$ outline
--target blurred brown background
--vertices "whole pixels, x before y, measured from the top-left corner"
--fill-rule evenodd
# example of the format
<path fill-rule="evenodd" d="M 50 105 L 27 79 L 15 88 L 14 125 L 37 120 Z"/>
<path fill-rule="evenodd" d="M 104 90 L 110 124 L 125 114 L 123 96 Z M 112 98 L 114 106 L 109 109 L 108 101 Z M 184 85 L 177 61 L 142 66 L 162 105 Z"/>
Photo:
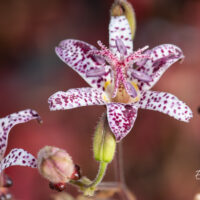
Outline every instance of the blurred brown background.
<path fill-rule="evenodd" d="M 0 84 L 1 88 L 0 107 L 0 116 L 2 117 L 10 113 L 28 108 L 32 108 L 38 111 L 44 120 L 43 124 L 39 125 L 34 121 L 16 127 L 11 131 L 7 153 L 11 148 L 18 147 L 23 148 L 36 155 L 39 149 L 45 145 L 54 145 L 65 149 L 72 155 L 75 162 L 81 166 L 83 173 L 93 178 L 97 171 L 97 165 L 92 156 L 92 139 L 94 128 L 104 108 L 100 107 L 87 107 L 66 111 L 49 112 L 47 100 L 50 95 L 59 90 L 66 90 L 70 88 L 83 87 L 88 86 L 76 73 L 59 60 L 54 52 L 54 48 L 62 39 L 73 38 L 83 40 L 94 45 L 98 39 L 108 44 L 109 9 L 113 1 L 109 0 L 11 0 L 0 1 Z M 177 121 L 161 113 L 150 111 L 140 110 L 133 130 L 124 140 L 124 158 L 126 182 L 131 190 L 135 193 L 139 200 L 186 200 L 193 199 L 194 195 L 200 191 L 200 181 L 195 179 L 196 170 L 200 169 L 200 115 L 197 111 L 200 104 L 200 86 L 199 82 L 200 68 L 200 0 L 131 0 L 135 9 L 137 18 L 137 29 L 134 44 L 135 49 L 148 45 L 152 47 L 164 43 L 176 44 L 182 48 L 186 57 L 182 65 L 177 63 L 168 70 L 153 90 L 167 91 L 174 94 L 189 105 L 194 113 L 194 117 L 189 124 Z M 40 177 L 36 170 L 30 168 L 12 167 L 6 171 L 14 181 L 13 192 L 18 200 L 47 200 L 52 192 L 48 187 L 48 182 Z"/>

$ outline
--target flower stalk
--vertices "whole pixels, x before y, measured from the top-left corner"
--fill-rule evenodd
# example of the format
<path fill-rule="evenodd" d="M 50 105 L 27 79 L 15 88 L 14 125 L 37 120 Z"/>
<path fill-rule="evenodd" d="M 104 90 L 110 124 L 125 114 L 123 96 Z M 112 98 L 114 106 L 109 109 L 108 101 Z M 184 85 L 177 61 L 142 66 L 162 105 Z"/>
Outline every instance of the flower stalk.
<path fill-rule="evenodd" d="M 102 180 L 106 172 L 106 171 L 108 164 L 107 162 L 100 162 L 99 166 L 99 170 L 97 175 L 95 179 L 91 184 L 87 185 L 85 190 L 84 191 L 84 195 L 89 196 L 93 196 L 97 186 L 98 186 L 99 182 L 100 184 Z"/>
<path fill-rule="evenodd" d="M 70 182 L 71 184 L 77 186 L 82 192 L 83 190 L 84 195 L 89 196 L 93 196 L 95 191 L 97 187 L 101 182 L 106 172 L 108 164 L 113 160 L 115 154 L 116 146 L 116 140 L 114 136 L 109 127 L 106 115 L 104 112 L 96 128 L 94 136 L 93 145 L 93 149 L 94 157 L 99 163 L 99 169 L 98 173 L 96 177 L 93 181 L 91 181 L 85 177 L 84 177 L 77 181 L 71 180 Z"/>

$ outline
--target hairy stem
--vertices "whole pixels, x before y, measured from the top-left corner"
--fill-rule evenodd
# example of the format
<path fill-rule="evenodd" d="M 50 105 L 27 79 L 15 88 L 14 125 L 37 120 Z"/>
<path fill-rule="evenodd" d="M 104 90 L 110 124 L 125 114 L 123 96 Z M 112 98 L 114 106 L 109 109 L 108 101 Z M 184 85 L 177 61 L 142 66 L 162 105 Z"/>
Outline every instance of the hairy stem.
<path fill-rule="evenodd" d="M 86 187 L 96 187 L 102 180 L 105 174 L 107 167 L 108 163 L 104 162 L 100 162 L 99 170 L 97 175 L 94 181 L 89 185 Z"/>

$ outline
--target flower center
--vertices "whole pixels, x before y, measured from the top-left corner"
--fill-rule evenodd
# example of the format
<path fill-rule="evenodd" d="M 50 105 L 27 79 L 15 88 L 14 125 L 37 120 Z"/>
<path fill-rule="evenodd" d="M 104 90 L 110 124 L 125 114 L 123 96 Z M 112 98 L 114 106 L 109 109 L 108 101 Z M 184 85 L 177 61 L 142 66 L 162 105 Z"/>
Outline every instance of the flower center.
<path fill-rule="evenodd" d="M 148 82 L 150 79 L 148 75 L 145 77 L 143 73 L 137 72 L 137 71 L 133 69 L 133 64 L 138 61 L 138 59 L 146 58 L 147 56 L 145 54 L 141 54 L 149 47 L 145 47 L 128 55 L 126 46 L 124 44 L 121 39 L 116 39 L 115 43 L 118 51 L 120 55 L 118 59 L 117 55 L 113 54 L 110 49 L 109 49 L 99 41 L 98 42 L 99 47 L 100 45 L 101 50 L 92 50 L 88 53 L 93 55 L 94 56 L 100 56 L 110 65 L 111 71 L 111 77 L 112 79 L 110 83 L 106 82 L 104 87 L 106 91 L 106 92 L 110 94 L 111 101 L 123 103 L 135 102 L 139 100 L 140 93 L 136 83 L 132 81 L 132 77 L 139 79 L 139 77 L 140 77 L 144 79 L 146 78 Z M 88 77 L 95 76 L 101 76 L 106 73 L 105 66 L 105 64 L 102 64 L 100 68 L 88 71 L 86 74 Z M 127 71 L 131 71 L 131 75 L 128 75 Z"/>

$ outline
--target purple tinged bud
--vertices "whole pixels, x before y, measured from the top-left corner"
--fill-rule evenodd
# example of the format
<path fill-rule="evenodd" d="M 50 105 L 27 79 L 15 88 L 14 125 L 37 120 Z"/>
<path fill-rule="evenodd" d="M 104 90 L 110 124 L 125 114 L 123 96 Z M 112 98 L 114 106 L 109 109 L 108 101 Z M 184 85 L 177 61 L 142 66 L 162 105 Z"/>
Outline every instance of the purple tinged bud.
<path fill-rule="evenodd" d="M 70 180 L 73 173 L 75 169 L 75 166 L 70 156 L 66 151 L 55 147 L 50 146 L 46 146 L 40 150 L 38 154 L 38 169 L 40 173 L 43 177 L 47 179 L 51 182 L 55 184 L 60 183 L 66 183 Z"/>
<path fill-rule="evenodd" d="M 86 76 L 89 77 L 96 77 L 104 75 L 106 72 L 105 68 L 102 66 L 101 68 L 97 68 L 86 71 Z"/>
<path fill-rule="evenodd" d="M 137 79 L 141 81 L 147 82 L 151 82 L 153 80 L 151 76 L 150 76 L 145 73 L 132 69 L 131 68 L 131 73 L 132 77 Z"/>
<path fill-rule="evenodd" d="M 136 90 L 130 82 L 126 82 L 126 89 L 128 94 L 133 98 L 137 97 L 137 91 Z"/>
<path fill-rule="evenodd" d="M 115 41 L 117 49 L 118 49 L 119 53 L 123 56 L 125 56 L 127 53 L 127 49 L 122 40 L 120 39 L 116 39 Z"/>

